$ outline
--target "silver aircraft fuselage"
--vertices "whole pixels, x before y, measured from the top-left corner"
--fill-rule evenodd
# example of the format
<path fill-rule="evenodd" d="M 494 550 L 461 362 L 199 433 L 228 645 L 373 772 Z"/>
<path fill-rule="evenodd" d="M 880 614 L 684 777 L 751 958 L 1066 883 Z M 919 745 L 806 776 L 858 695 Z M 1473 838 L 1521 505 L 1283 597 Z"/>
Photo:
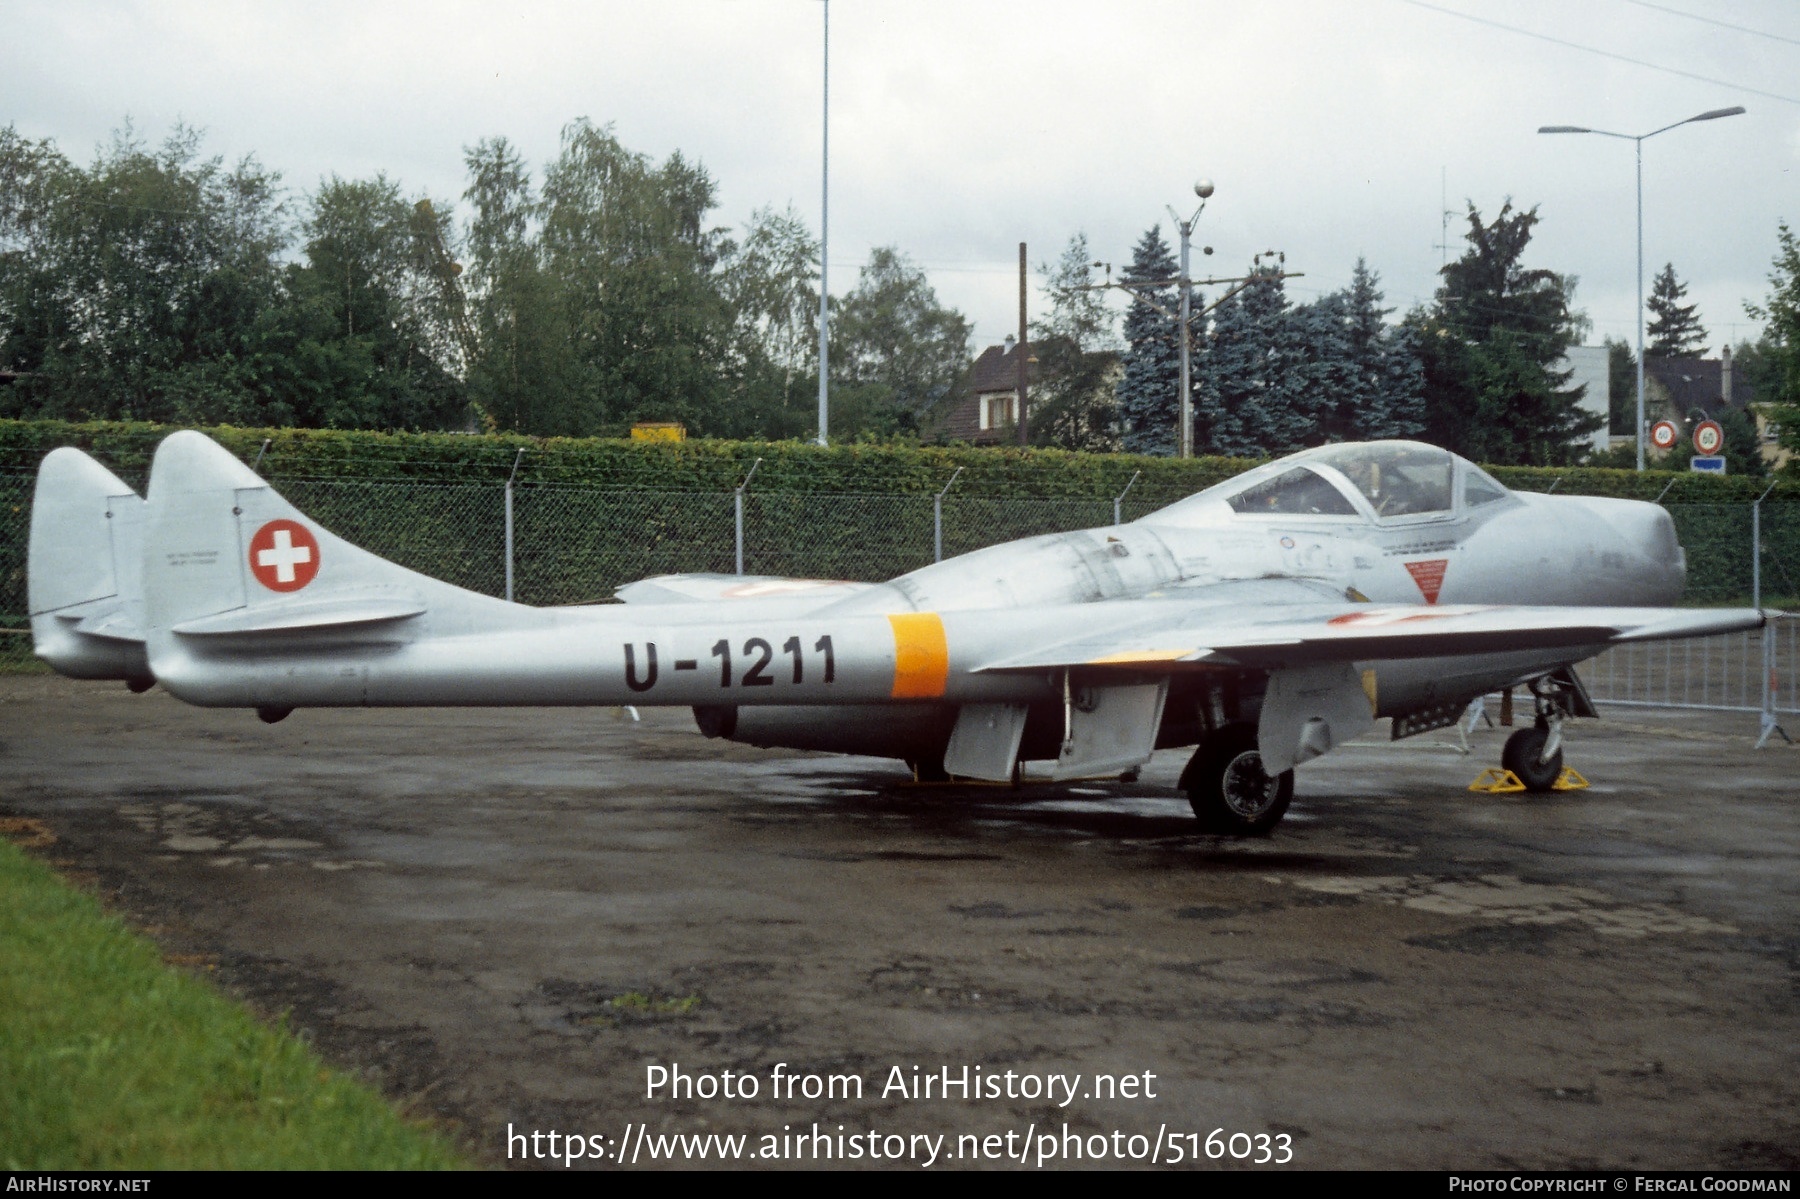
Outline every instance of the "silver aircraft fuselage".
<path fill-rule="evenodd" d="M 691 705 L 704 731 L 745 741 L 928 760 L 950 748 L 974 769 L 995 773 L 1020 758 L 1060 757 L 1068 767 L 1140 760 L 1156 746 L 1193 744 L 1226 723 L 1255 723 L 1285 743 L 1270 761 L 1304 760 L 1376 716 L 1414 716 L 1578 662 L 1616 640 L 1695 635 L 1760 622 L 1755 614 L 1669 612 L 1683 589 L 1684 560 L 1668 515 L 1654 504 L 1512 493 L 1454 454 L 1408 441 L 1324 447 L 1263 466 L 1129 524 L 1028 538 L 933 564 L 879 585 L 675 575 L 621 588 L 623 604 L 539 609 L 465 591 L 381 560 L 314 524 L 241 463 L 199 433 L 174 433 L 160 446 L 145 500 L 76 450 L 55 450 L 40 470 L 31 549 L 32 620 L 38 653 L 65 674 L 158 684 L 192 704 L 257 708 L 271 720 L 305 706 Z M 1294 721 L 1321 726 L 1290 747 Z"/>

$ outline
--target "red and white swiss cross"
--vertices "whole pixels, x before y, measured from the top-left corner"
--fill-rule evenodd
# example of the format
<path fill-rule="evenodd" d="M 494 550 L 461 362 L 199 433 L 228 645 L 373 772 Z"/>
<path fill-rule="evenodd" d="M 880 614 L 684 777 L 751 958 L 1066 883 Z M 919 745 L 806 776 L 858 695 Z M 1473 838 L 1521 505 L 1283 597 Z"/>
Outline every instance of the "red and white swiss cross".
<path fill-rule="evenodd" d="M 263 524 L 251 539 L 248 554 L 251 571 L 259 583 L 275 592 L 292 592 L 304 587 L 316 577 L 320 564 L 320 550 L 316 537 L 303 525 L 290 519 L 276 519 Z"/>

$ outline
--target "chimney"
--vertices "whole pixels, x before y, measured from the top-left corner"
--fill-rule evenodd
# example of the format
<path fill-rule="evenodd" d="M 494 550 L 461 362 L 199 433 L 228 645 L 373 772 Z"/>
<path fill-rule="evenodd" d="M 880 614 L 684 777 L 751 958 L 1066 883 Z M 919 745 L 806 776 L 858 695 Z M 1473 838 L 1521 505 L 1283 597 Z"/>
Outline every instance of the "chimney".
<path fill-rule="evenodd" d="M 1016 340 L 1015 336 L 1009 333 L 1004 340 L 1004 345 L 1003 354 L 1011 354 L 1014 349 L 1016 344 Z"/>
<path fill-rule="evenodd" d="M 1721 361 L 1721 398 L 1725 406 L 1729 407 L 1732 403 L 1733 385 L 1733 372 L 1731 351 L 1729 345 L 1722 348 Z"/>

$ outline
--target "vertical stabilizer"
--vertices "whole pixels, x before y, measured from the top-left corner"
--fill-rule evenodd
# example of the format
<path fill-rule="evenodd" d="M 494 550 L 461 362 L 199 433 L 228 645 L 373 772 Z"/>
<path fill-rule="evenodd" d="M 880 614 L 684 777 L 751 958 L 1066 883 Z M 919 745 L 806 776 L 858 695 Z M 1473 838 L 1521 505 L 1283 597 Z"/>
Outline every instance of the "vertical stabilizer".
<path fill-rule="evenodd" d="M 28 554 L 28 598 L 36 653 L 60 673 L 78 678 L 117 678 L 148 686 L 149 674 L 143 647 L 141 552 L 144 505 L 136 492 L 87 454 L 67 447 L 53 450 L 40 465 L 34 493 Z"/>
<path fill-rule="evenodd" d="M 198 432 L 182 431 L 165 438 L 155 454 L 147 496 L 143 562 L 146 639 L 151 667 L 164 688 L 192 703 L 284 707 L 299 705 L 363 703 L 369 665 L 424 637 L 545 623 L 535 610 L 459 589 L 391 563 L 336 536 L 301 512 L 223 447 Z"/>

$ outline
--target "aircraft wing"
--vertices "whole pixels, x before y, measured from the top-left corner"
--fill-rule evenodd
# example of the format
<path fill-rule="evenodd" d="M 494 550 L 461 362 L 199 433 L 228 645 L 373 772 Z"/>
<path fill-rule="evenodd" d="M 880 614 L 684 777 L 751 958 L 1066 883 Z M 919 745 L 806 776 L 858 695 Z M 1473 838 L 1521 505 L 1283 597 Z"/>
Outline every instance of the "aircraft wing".
<path fill-rule="evenodd" d="M 1158 672 L 1219 666 L 1292 667 L 1356 661 L 1417 658 L 1568 647 L 1596 647 L 1625 642 L 1702 636 L 1761 627 L 1765 617 L 1757 610 L 1579 607 L 1328 604 L 1317 603 L 1273 605 L 1249 614 L 1224 615 L 1216 605 L 1170 600 L 1168 613 L 1106 629 L 1102 613 L 1095 610 L 1094 631 L 991 661 L 977 669 L 998 672 L 1086 667 Z"/>
<path fill-rule="evenodd" d="M 812 600 L 821 607 L 876 585 L 847 581 L 710 573 L 689 573 L 650 577 L 627 584 L 615 592 L 616 597 L 628 604 L 702 603 L 765 599 L 792 599 L 796 610 L 804 610 Z"/>

